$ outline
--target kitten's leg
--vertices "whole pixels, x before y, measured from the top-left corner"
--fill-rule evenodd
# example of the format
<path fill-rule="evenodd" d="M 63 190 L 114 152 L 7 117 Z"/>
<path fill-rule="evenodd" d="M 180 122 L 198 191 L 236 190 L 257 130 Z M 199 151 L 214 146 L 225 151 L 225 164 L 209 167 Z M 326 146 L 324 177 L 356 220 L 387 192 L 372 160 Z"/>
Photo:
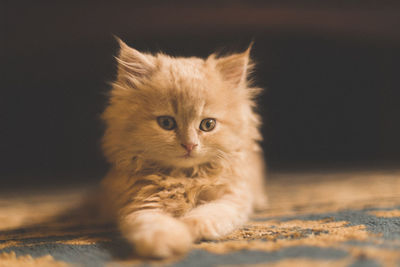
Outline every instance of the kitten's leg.
<path fill-rule="evenodd" d="M 245 194 L 228 194 L 217 200 L 199 206 L 190 211 L 180 219 L 188 226 L 194 239 L 197 240 L 205 239 L 210 240 L 217 239 L 231 232 L 238 227 L 242 225 L 247 221 L 252 209 L 252 204 L 251 197 L 247 191 Z"/>
<path fill-rule="evenodd" d="M 268 198 L 266 192 L 266 188 L 265 184 L 266 184 L 265 180 L 265 176 L 264 172 L 253 173 L 255 174 L 252 177 L 253 180 L 250 182 L 254 183 L 252 185 L 253 203 L 253 207 L 255 211 L 262 211 L 268 208 Z"/>
<path fill-rule="evenodd" d="M 124 217 L 120 222 L 120 228 L 123 235 L 126 239 L 134 245 L 134 248 L 138 255 L 146 257 L 159 258 L 164 258 L 185 253 L 190 248 L 192 241 L 192 237 L 186 225 L 180 221 L 158 210 L 144 210 L 140 211 L 134 212 Z"/>
<path fill-rule="evenodd" d="M 266 193 L 265 194 L 264 183 L 259 182 L 261 183 L 260 187 L 256 188 L 255 192 L 254 193 L 254 204 L 253 206 L 255 211 L 263 211 L 267 209 L 268 207 L 268 197 Z"/>
<path fill-rule="evenodd" d="M 258 211 L 265 210 L 268 206 L 268 200 L 266 192 L 266 167 L 263 155 L 259 152 L 252 152 L 247 157 L 246 170 L 248 179 L 247 180 L 249 183 L 252 191 L 253 199 L 253 206 L 254 210 Z"/>

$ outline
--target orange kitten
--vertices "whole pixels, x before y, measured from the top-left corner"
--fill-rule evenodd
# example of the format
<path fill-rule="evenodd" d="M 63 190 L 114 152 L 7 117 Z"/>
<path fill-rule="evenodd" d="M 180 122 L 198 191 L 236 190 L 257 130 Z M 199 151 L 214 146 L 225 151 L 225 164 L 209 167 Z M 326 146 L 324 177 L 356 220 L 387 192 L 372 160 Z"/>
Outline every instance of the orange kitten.
<path fill-rule="evenodd" d="M 110 217 L 115 218 L 123 235 L 133 246 L 138 255 L 159 258 L 172 256 L 187 251 L 193 242 L 204 239 L 218 239 L 245 223 L 253 209 L 266 203 L 263 184 L 264 172 L 262 152 L 258 143 L 262 138 L 259 132 L 260 120 L 253 110 L 255 104 L 253 99 L 261 89 L 249 87 L 247 75 L 251 68 L 248 49 L 243 53 L 218 58 L 213 54 L 206 59 L 194 58 L 175 58 L 160 53 L 153 55 L 139 52 L 119 40 L 118 74 L 110 94 L 110 101 L 103 115 L 106 127 L 103 143 L 104 152 L 112 167 L 102 184 L 104 209 Z"/>

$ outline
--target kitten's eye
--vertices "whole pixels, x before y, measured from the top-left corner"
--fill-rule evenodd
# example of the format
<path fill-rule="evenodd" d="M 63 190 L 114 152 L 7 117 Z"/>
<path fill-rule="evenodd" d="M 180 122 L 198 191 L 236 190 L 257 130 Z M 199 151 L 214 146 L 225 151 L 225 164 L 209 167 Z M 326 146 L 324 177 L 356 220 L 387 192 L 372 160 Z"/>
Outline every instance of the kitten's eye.
<path fill-rule="evenodd" d="M 216 125 L 216 120 L 211 118 L 206 118 L 208 119 L 203 119 L 200 124 L 200 129 L 203 131 L 208 132 L 214 129 Z"/>
<path fill-rule="evenodd" d="M 161 116 L 157 118 L 158 125 L 159 124 L 163 129 L 168 130 L 172 130 L 176 127 L 176 123 L 173 117 L 167 116 Z"/>

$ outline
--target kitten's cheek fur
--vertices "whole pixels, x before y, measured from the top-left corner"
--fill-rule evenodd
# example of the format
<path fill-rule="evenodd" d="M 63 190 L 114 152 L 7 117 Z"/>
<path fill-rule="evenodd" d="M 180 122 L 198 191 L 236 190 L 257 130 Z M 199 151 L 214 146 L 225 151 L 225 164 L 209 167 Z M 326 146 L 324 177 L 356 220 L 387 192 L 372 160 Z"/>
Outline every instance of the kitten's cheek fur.
<path fill-rule="evenodd" d="M 125 238 L 132 244 L 137 255 L 150 258 L 164 258 L 181 255 L 187 252 L 190 248 L 193 241 L 192 235 L 186 225 L 180 221 L 163 213 L 151 211 L 145 211 L 128 215 L 122 220 L 120 225 L 121 231 Z"/>

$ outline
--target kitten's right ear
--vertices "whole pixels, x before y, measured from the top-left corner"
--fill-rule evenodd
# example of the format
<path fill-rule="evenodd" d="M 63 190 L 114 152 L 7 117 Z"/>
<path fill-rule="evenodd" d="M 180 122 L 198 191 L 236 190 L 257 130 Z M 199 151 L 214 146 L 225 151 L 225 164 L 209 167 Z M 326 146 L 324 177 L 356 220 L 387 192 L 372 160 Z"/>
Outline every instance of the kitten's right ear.
<path fill-rule="evenodd" d="M 115 57 L 118 63 L 118 72 L 119 76 L 126 76 L 132 82 L 135 80 L 139 80 L 148 77 L 155 70 L 156 66 L 156 62 L 155 58 L 151 55 L 140 52 L 130 47 L 119 38 L 115 37 L 119 44 L 120 48 L 118 56 Z"/>

